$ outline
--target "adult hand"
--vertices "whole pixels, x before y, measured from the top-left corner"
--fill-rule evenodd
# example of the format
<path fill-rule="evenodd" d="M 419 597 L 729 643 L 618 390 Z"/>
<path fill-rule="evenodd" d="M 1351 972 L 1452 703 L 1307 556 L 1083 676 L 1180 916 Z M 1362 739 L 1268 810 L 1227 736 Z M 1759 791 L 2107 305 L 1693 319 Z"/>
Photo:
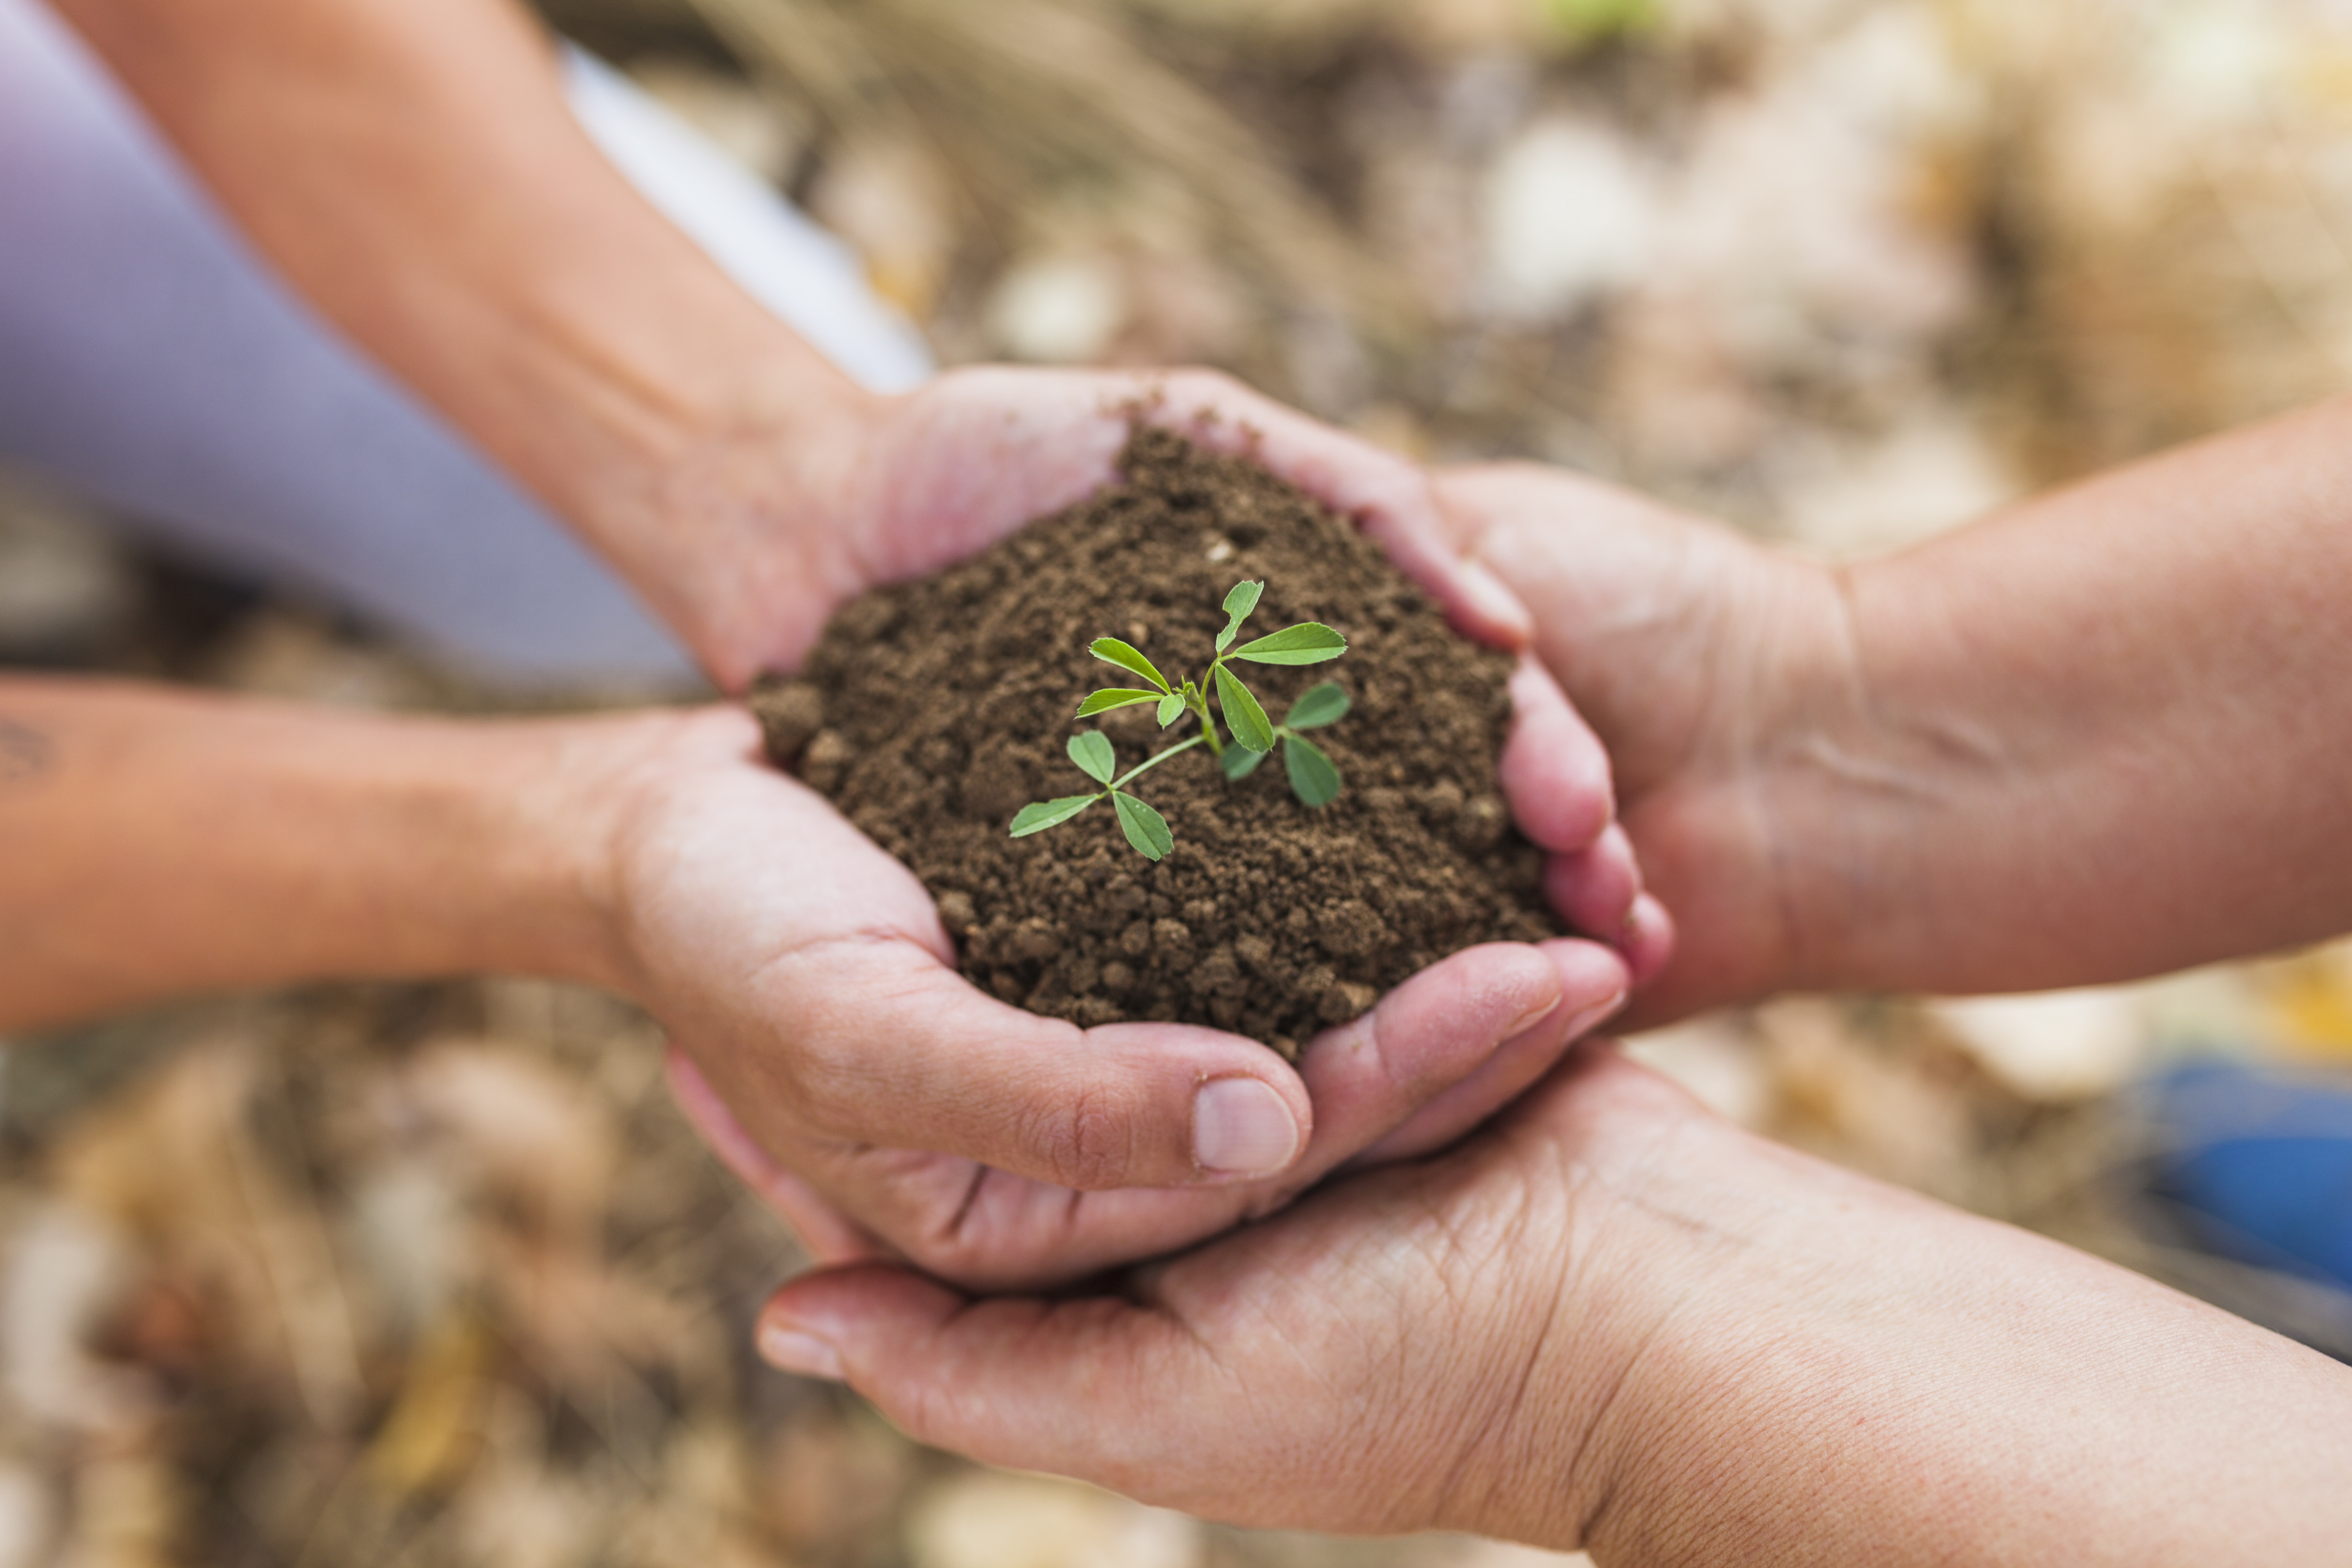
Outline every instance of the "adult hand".
<path fill-rule="evenodd" d="M 962 981 L 929 898 L 915 879 L 803 785 L 761 763 L 756 725 L 738 710 L 718 710 L 626 722 L 626 752 L 583 774 L 611 828 L 609 892 L 625 959 L 615 978 L 674 1032 L 680 1098 L 724 1157 L 791 1219 L 820 1258 L 896 1256 L 975 1288 L 1037 1287 L 1172 1249 L 1269 1209 L 1350 1157 L 1410 1155 L 1453 1140 L 1541 1075 L 1567 1044 L 1620 1005 L 1631 978 L 1618 953 L 1585 941 L 1477 946 L 1413 976 L 1362 1017 L 1308 1041 L 1295 1070 L 1261 1045 L 1202 1027 L 1137 1023 L 1085 1030 L 1001 1004 Z"/>
<path fill-rule="evenodd" d="M 1132 406 L 1159 395 L 1160 417 L 1226 447 L 1253 438 L 1268 463 L 1379 535 L 1468 632 L 1509 644 L 1526 626 L 1507 597 L 1439 546 L 1434 500 L 1412 469 L 1217 379 L 972 371 L 888 400 L 858 392 L 631 190 L 572 119 L 548 44 L 520 7 L 478 0 L 71 0 L 65 8 L 256 246 L 313 304 L 565 520 L 646 597 L 728 689 L 799 658 L 835 605 L 870 585 L 940 567 L 1108 480 Z M 910 1190 L 937 1176 L 923 1150 L 996 1163 L 1021 1175 L 1105 1184 L 1199 1180 L 1194 1162 L 1291 1173 L 1402 1123 L 1405 1101 L 1458 1084 L 1475 1062 L 1493 1082 L 1527 1069 L 1488 1056 L 1505 1024 L 1560 995 L 1558 965 L 1531 949 L 1461 954 L 1376 1012 L 1378 1048 L 1337 1055 L 1376 1062 L 1390 1110 L 1348 1131 L 1341 1089 L 1310 1146 L 1305 1082 L 1285 1067 L 1245 1070 L 1291 1117 L 1286 1141 L 1201 1109 L 1246 1098 L 1216 1083 L 1264 1054 L 1231 1037 L 1140 1034 L 1096 1042 L 1000 1007 L 954 980 L 929 901 L 815 802 L 751 768 L 747 723 L 698 719 L 678 743 L 700 766 L 649 762 L 614 799 L 627 822 L 615 895 L 635 939 L 631 985 L 670 1021 L 762 1150 L 806 1173 L 841 1147 L 899 1147 Z M 1664 939 L 1611 817 L 1603 754 L 1538 676 L 1528 675 L 1506 784 L 1531 836 L 1567 860 L 1573 919 L 1643 957 Z M 1031 1278 L 1047 1249 L 1034 1239 L 956 1255 L 959 1208 L 912 1194 L 896 1208 L 828 1167 L 814 1178 L 877 1236 L 976 1278 Z M 1587 953 L 1560 1020 L 1619 989 L 1618 961 Z M 1138 1222 L 1131 1246 L 1163 1235 Z"/>
<path fill-rule="evenodd" d="M 1796 881 L 1810 870 L 1787 851 L 1805 795 L 1800 786 L 1855 750 L 1836 737 L 1859 706 L 1846 607 L 1833 573 L 1629 492 L 1558 469 L 1503 464 L 1441 475 L 1435 487 L 1454 544 L 1502 578 L 1533 615 L 1533 650 L 1601 738 L 1613 763 L 1620 818 L 1639 855 L 1644 882 L 1675 915 L 1674 958 L 1635 1002 L 1627 1020 L 1634 1027 L 1803 983 L 1822 955 Z"/>
<path fill-rule="evenodd" d="M 2017 991 L 2115 982 L 2311 942 L 2352 928 L 2352 876 L 2337 849 L 2348 827 L 2337 738 L 2352 720 L 2352 626 L 2339 611 L 2352 572 L 2351 404 L 2340 400 L 2105 474 L 1890 555 L 1825 569 L 1598 484 L 1528 467 L 1467 470 L 1439 485 L 1457 544 L 1494 569 L 1532 606 L 1538 651 L 1615 757 L 1622 807 L 1648 878 L 1682 922 L 1681 953 L 1628 1023 L 1777 990 Z"/>
<path fill-rule="evenodd" d="M 2352 1528 L 2352 1370 L 2085 1256 L 1867 1182 L 1743 1134 L 1597 1044 L 1579 1049 L 1486 1136 L 1428 1163 L 1366 1173 L 1192 1255 L 1129 1273 L 1107 1296 L 974 1300 L 898 1268 L 863 1266 L 807 1276 L 779 1291 L 761 1317 L 762 1351 L 788 1369 L 845 1379 L 911 1436 L 995 1464 L 1069 1473 L 1149 1501 L 1248 1525 L 1383 1534 L 1450 1527 L 1591 1552 L 1607 1563 L 2267 1563 L 2326 1559 Z"/>
<path fill-rule="evenodd" d="M 951 373 L 905 396 L 853 402 L 828 439 L 758 427 L 710 446 L 678 468 L 664 507 L 696 536 L 675 553 L 697 574 L 689 620 L 705 658 L 722 683 L 736 687 L 763 668 L 791 668 L 806 654 L 834 607 L 873 586 L 921 576 L 986 548 L 1034 517 L 1071 505 L 1117 479 L 1116 459 L 1137 417 L 1174 429 L 1213 450 L 1245 451 L 1335 511 L 1356 520 L 1432 595 L 1463 635 L 1502 647 L 1524 647 L 1531 622 L 1517 597 L 1454 544 L 1427 473 L 1210 372 L 1119 374 L 982 368 Z M 1672 947 L 1672 924 L 1659 900 L 1645 897 L 1630 842 L 1615 822 L 1608 756 L 1546 671 L 1528 662 L 1513 680 L 1517 725 L 1502 778 L 1520 829 L 1554 857 L 1549 890 L 1573 929 L 1619 947 L 1641 981 L 1659 970 Z"/>
<path fill-rule="evenodd" d="M 1081 1032 L 1004 1007 L 961 983 L 929 902 L 904 873 L 795 788 L 791 830 L 765 824 L 710 850 L 711 868 L 754 842 L 824 847 L 780 864 L 774 942 L 803 956 L 762 972 L 768 987 L 756 1008 L 692 1005 L 677 1016 L 680 1097 L 737 1171 L 784 1210 L 819 1255 L 835 1260 L 889 1248 L 957 1279 L 997 1285 L 1065 1278 L 1189 1241 L 1281 1198 L 1374 1142 L 1382 1155 L 1426 1148 L 1471 1126 L 1535 1077 L 1624 984 L 1656 971 L 1671 944 L 1670 922 L 1642 889 L 1626 835 L 1613 824 L 1606 757 L 1549 679 L 1529 661 L 1513 678 L 1514 722 L 1501 778 L 1522 829 L 1554 854 L 1548 884 L 1572 927 L 1614 945 L 1622 968 L 1580 946 L 1475 948 L 1415 979 L 1365 1018 L 1310 1046 L 1297 1074 L 1231 1037 L 1156 1026 Z M 792 479 L 805 505 L 779 510 L 755 440 L 691 489 L 708 559 L 748 563 L 713 583 L 723 673 L 798 659 L 835 604 L 867 587 L 934 570 L 1108 482 L 1134 417 L 1157 418 L 1214 447 L 1243 447 L 1381 538 L 1469 634 L 1508 643 L 1525 616 L 1488 576 L 1443 546 L 1431 488 L 1420 470 L 1208 374 L 1136 376 L 993 370 L 957 373 L 907 398 L 879 402 L 866 433 L 833 449 L 831 468 Z M 896 998 L 897 1042 L 882 1054 L 855 1043 L 876 1034 L 875 996 Z M 643 862 L 686 887 L 685 858 L 667 851 Z M 1105 1189 L 1181 1184 L 1224 1189 L 1111 1197 Z M 1229 1131 L 1246 1098 L 1266 1131 Z M 844 934 L 878 931 L 888 942 L 841 945 Z M 874 914 L 878 888 L 893 889 L 890 915 Z M 1271 1091 L 1245 1097 L 1236 1074 Z M 1236 1186 L 1243 1173 L 1280 1179 Z"/>

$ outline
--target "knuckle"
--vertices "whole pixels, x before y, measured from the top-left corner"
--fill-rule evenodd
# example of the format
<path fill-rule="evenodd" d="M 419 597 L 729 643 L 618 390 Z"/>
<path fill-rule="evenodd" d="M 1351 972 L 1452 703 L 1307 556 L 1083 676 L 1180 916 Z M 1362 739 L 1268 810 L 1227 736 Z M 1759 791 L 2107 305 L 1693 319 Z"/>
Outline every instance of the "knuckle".
<path fill-rule="evenodd" d="M 1130 1121 L 1113 1097 L 1096 1089 L 1079 1089 L 1059 1103 L 1031 1111 L 1024 1129 L 1025 1145 L 1045 1176 L 1055 1184 L 1075 1190 L 1097 1190 L 1120 1185 L 1131 1165 L 1134 1152 L 1129 1132 Z"/>

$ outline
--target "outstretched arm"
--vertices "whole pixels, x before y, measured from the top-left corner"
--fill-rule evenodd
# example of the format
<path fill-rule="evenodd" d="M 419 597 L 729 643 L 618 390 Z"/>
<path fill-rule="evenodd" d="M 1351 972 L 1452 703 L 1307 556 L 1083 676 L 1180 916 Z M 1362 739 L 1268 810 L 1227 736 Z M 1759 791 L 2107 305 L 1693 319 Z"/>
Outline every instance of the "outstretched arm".
<path fill-rule="evenodd" d="M 54 0 L 127 84 L 257 247 L 324 314 L 502 464 L 615 565 L 729 689 L 799 659 L 832 606 L 868 586 L 933 570 L 1106 483 L 1137 411 L 1228 450 L 1248 444 L 1274 468 L 1375 533 L 1470 634 L 1502 644 L 1524 640 L 1525 614 L 1496 584 L 1444 549 L 1427 479 L 1412 468 L 1213 376 L 961 372 L 901 397 L 866 395 L 740 289 L 621 178 L 567 111 L 550 41 L 512 0 Z"/>
<path fill-rule="evenodd" d="M 769 654 L 758 636 L 763 606 L 814 564 L 772 526 L 762 506 L 805 511 L 836 491 L 875 416 L 874 401 L 724 277 L 691 242 L 652 210 L 593 145 L 567 110 L 551 42 L 518 6 L 487 0 L 52 0 L 116 71 L 260 252 L 332 322 L 441 412 L 596 547 L 729 686 L 740 685 Z"/>
<path fill-rule="evenodd" d="M 197 992 L 330 978 L 407 978 L 496 971 L 567 977 L 635 996 L 695 1055 L 688 1098 L 728 1154 L 773 1194 L 788 1184 L 809 1242 L 827 1256 L 897 1255 L 975 1285 L 1038 1285 L 1184 1245 L 1266 1207 L 1370 1147 L 1406 1152 L 1450 1140 L 1514 1095 L 1622 995 L 1629 977 L 1616 954 L 1588 942 L 1474 947 L 1412 978 L 1364 1016 L 1309 1041 L 1296 1068 L 1255 1042 L 1205 1028 L 1136 1023 L 1086 1031 L 1009 1006 L 968 985 L 922 886 L 812 792 L 763 763 L 756 723 L 740 709 L 497 722 L 351 715 L 88 680 L 0 678 L 0 1032 Z M 719 1108 L 705 1081 L 734 1087 L 734 1120 Z"/>
<path fill-rule="evenodd" d="M 1757 1139 L 1711 1117 L 1667 1084 L 1599 1047 L 1581 1048 L 1490 1134 L 1426 1164 L 1372 1173 L 1097 1297 L 973 1301 L 904 1271 L 866 1267 L 807 1277 L 782 1289 L 762 1316 L 762 1348 L 789 1369 L 844 1378 L 913 1436 L 1001 1465 L 1062 1471 L 1156 1502 L 1250 1525 L 1379 1534 L 1449 1528 L 1591 1552 L 1607 1563 L 2244 1564 L 2334 1560 L 2352 1529 L 2352 1369 L 2051 1242 L 1885 1188 Z"/>
<path fill-rule="evenodd" d="M 26 1029 L 197 992 L 325 977 L 408 978 L 491 969 L 623 984 L 625 959 L 610 914 L 614 892 L 605 849 L 618 792 L 599 786 L 619 755 L 625 723 L 559 721 L 485 724 L 352 715 L 98 680 L 0 677 L 0 1030 Z"/>
<path fill-rule="evenodd" d="M 61 0 L 263 253 L 331 319 L 534 489 L 630 579 L 729 689 L 799 660 L 833 607 L 867 587 L 934 571 L 1108 483 L 1132 418 L 1150 417 L 1228 451 L 1243 447 L 1380 540 L 1469 633 L 1506 645 L 1524 637 L 1524 610 L 1443 542 L 1433 491 L 1420 471 L 1216 377 L 968 370 L 887 400 L 859 393 L 726 279 L 604 163 L 563 105 L 548 42 L 509 0 Z M 970 1280 L 1034 1280 L 1187 1241 L 1276 1197 L 1243 1178 L 1302 1180 L 1379 1140 L 1447 1137 L 1507 1098 L 1563 1046 L 1569 1024 L 1622 992 L 1626 963 L 1590 942 L 1469 949 L 1401 988 L 1297 1076 L 1247 1042 L 1209 1031 L 1089 1036 L 986 999 L 954 975 L 948 942 L 920 886 L 805 790 L 755 765 L 746 716 L 709 713 L 657 732 L 613 867 L 630 971 L 614 982 L 650 1002 L 733 1111 L 747 1148 L 819 1186 L 859 1234 Z M 1553 887 L 1569 918 L 1638 963 L 1654 963 L 1666 930 L 1611 820 L 1606 758 L 1545 677 L 1528 673 L 1505 777 L 1522 824 L 1555 858 Z M 1065 1188 L 1177 1187 L 1083 1206 Z M 1268 1094 L 1197 1096 L 1236 1074 Z M 187 983 L 267 979 L 224 963 Z"/>
<path fill-rule="evenodd" d="M 1534 608 L 1539 652 L 1612 751 L 1625 818 L 1654 888 L 1677 914 L 1683 946 L 1643 1017 L 1780 989 L 1852 987 L 1957 992 L 2020 989 L 2121 979 L 2310 941 L 2352 929 L 2352 401 L 2343 401 L 2180 451 L 2031 502 L 1911 551 L 1840 569 L 1818 567 L 1593 482 L 1523 468 L 1462 471 L 1441 487 L 1465 542 Z"/>

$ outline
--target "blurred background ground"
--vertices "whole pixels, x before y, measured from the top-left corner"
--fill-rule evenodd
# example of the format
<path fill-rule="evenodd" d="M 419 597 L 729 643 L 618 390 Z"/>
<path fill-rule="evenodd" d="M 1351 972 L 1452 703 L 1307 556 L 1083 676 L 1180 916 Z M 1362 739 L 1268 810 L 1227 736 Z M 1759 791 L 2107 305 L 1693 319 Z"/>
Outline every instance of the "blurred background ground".
<path fill-rule="evenodd" d="M 877 285 L 922 324 L 944 360 L 1213 363 L 1416 457 L 1545 458 L 1645 488 L 1808 550 L 1841 555 L 1903 544 L 2031 489 L 2334 392 L 2352 367 L 2352 9 L 2336 0 L 546 0 L 550 14 L 858 245 Z M 908 1445 L 847 1397 L 758 1369 L 745 1353 L 750 1315 L 794 1248 L 704 1157 L 664 1098 L 654 1031 L 618 1003 L 532 982 L 492 981 L 236 997 L 21 1042 L 0 1061 L 0 1564 L 579 1564 L 1495 1568 L 1553 1559 L 1447 1539 L 1371 1545 L 1212 1529 L 1062 1484 L 983 1471 Z M 2352 1062 L 2352 948 L 2337 947 L 2139 986 L 2025 1000 L 1802 999 L 1695 1022 L 1637 1047 L 1731 1116 L 1836 1159 L 2091 1248 L 2352 1357 L 2352 1303 L 2293 1258 L 2230 1247 L 2162 1191 L 2171 1132 L 2149 1086 L 2190 1062 L 2253 1063 L 2343 1084 Z M 321 610 L 126 551 L 76 504 L 19 477 L 0 485 L 0 660 L 125 672 L 357 705 L 484 709 L 500 700 Z"/>

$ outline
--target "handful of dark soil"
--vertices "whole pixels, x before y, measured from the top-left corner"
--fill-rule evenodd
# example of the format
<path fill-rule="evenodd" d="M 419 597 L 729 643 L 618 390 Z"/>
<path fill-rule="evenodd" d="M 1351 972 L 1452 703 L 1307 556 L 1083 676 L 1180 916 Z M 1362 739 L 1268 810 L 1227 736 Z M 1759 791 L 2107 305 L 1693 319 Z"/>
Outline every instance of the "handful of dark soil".
<path fill-rule="evenodd" d="M 1195 1022 L 1245 1034 L 1290 1055 L 1317 1028 L 1357 1016 L 1409 974 L 1466 945 L 1559 933 L 1539 894 L 1542 856 L 1512 828 L 1496 780 L 1511 659 L 1453 635 L 1434 605 L 1353 528 L 1250 462 L 1203 453 L 1172 434 L 1140 427 L 1120 458 L 1126 480 L 928 580 L 870 593 L 835 616 L 800 678 L 754 691 L 772 756 L 830 798 L 859 828 L 911 868 L 936 899 L 968 978 L 1005 1001 L 1087 1026 L 1126 1020 Z M 1243 578 L 1265 580 L 1263 624 L 1320 620 L 1346 635 L 1350 651 L 1339 666 L 1257 670 L 1261 697 L 1276 715 L 1307 685 L 1336 678 L 1355 699 L 1346 718 L 1318 734 L 1346 782 L 1335 804 L 1313 810 L 1294 800 L 1278 765 L 1229 784 L 1205 751 L 1152 771 L 1148 794 L 1176 832 L 1173 852 L 1156 865 L 1129 850 L 1108 808 L 1016 842 L 1007 826 L 1024 804 L 1084 789 L 1064 750 L 1068 736 L 1095 721 L 1117 746 L 1121 770 L 1192 732 L 1187 721 L 1161 734 L 1148 705 L 1074 721 L 1078 699 L 1105 681 L 1086 647 L 1097 636 L 1123 637 L 1168 669 L 1192 669 L 1224 624 L 1219 602 Z"/>

